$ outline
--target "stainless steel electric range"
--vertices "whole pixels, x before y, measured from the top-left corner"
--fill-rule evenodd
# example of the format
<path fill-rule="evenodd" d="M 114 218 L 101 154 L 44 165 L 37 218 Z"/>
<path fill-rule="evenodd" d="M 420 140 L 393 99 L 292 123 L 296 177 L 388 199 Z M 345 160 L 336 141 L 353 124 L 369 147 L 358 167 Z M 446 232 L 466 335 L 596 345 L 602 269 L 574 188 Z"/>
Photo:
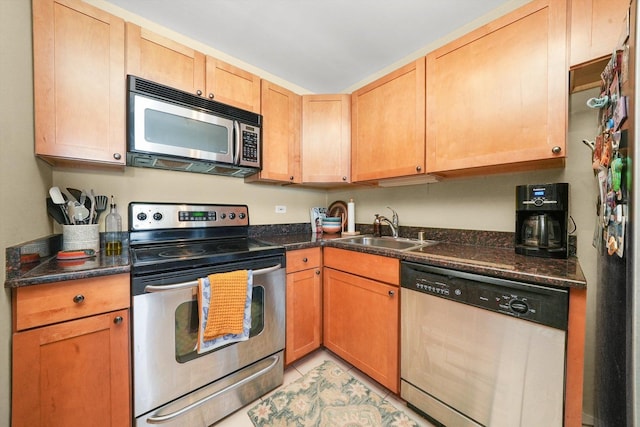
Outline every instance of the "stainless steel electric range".
<path fill-rule="evenodd" d="M 131 202 L 128 211 L 132 271 L 133 377 L 135 426 L 159 424 L 169 426 L 210 425 L 282 384 L 285 335 L 285 256 L 283 247 L 269 245 L 248 237 L 249 221 L 248 207 L 244 205 L 159 203 Z M 248 340 L 226 345 L 204 353 L 197 353 L 198 327 L 197 279 L 216 273 L 244 269 L 253 272 L 251 311 L 251 330 Z"/>

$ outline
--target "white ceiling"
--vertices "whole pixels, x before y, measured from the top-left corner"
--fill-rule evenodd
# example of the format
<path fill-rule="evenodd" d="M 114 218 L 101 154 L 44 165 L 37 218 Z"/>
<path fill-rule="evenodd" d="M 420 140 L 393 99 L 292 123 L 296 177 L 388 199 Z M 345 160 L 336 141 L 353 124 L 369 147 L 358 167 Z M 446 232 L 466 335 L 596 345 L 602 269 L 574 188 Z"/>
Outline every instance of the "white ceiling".
<path fill-rule="evenodd" d="M 513 1 L 501 0 L 107 0 L 107 2 L 198 41 L 314 93 L 339 93 L 396 62 L 409 56 L 444 36 L 497 8 Z"/>

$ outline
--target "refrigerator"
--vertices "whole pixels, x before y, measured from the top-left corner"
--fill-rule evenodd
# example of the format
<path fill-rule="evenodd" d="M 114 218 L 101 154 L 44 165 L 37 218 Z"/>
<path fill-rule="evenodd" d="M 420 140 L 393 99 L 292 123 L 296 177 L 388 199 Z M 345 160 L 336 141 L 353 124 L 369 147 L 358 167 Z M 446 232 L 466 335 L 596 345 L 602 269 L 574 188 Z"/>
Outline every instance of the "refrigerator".
<path fill-rule="evenodd" d="M 638 241 L 634 226 L 639 223 L 638 200 L 639 192 L 637 179 L 640 171 L 640 159 L 635 159 L 639 144 L 638 134 L 635 130 L 635 124 L 640 123 L 636 82 L 640 81 L 640 68 L 637 63 L 637 0 L 632 0 L 625 25 L 621 30 L 620 42 L 613 52 L 611 59 L 601 75 L 602 81 L 600 95 L 587 101 L 590 107 L 599 109 L 597 137 L 592 141 L 594 174 L 598 183 L 598 206 L 593 241 L 597 254 L 597 281 L 596 286 L 594 426 L 640 426 L 640 409 L 638 368 L 640 349 L 640 287 L 635 285 L 639 282 L 640 270 L 637 265 Z"/>

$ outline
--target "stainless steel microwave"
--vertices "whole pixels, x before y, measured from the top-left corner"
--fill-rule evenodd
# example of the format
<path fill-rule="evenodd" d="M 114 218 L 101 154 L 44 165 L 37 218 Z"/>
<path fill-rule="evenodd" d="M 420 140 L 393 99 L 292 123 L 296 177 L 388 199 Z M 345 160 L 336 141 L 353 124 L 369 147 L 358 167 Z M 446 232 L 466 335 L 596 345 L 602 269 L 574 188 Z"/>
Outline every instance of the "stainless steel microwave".
<path fill-rule="evenodd" d="M 242 177 L 257 173 L 261 167 L 261 133 L 262 115 L 224 104 L 133 76 L 128 75 L 127 133 L 127 165 L 133 166 Z"/>

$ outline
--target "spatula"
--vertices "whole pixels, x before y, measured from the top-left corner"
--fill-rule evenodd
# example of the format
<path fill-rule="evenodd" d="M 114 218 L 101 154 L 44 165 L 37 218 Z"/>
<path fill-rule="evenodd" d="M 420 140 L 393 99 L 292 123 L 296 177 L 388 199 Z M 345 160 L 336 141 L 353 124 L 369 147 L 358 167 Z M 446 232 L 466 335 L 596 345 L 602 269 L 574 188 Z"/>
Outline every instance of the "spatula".
<path fill-rule="evenodd" d="M 98 195 L 96 196 L 95 197 L 95 205 L 96 217 L 94 223 L 98 223 L 100 214 L 106 210 L 108 205 L 108 197 L 104 195 Z"/>

